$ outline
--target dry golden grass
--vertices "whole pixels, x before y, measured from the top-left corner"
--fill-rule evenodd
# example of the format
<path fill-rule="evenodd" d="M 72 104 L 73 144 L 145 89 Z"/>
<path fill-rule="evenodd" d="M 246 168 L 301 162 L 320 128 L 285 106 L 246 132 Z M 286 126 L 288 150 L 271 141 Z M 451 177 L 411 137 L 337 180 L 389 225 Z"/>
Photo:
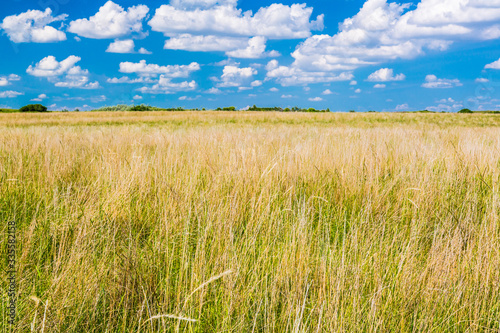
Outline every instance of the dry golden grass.
<path fill-rule="evenodd" d="M 18 222 L 18 320 L 15 328 L 20 332 L 162 332 L 166 331 L 211 332 L 434 332 L 498 332 L 500 316 L 500 227 L 499 218 L 500 117 L 493 115 L 201 113 L 101 113 L 29 115 L 0 115 L 0 216 L 4 249 L 7 230 L 6 221 L 14 219 Z M 6 310 L 2 310 L 2 331 L 8 332 Z M 2 291 L 8 285 L 2 273 Z M 3 305 L 7 300 L 6 292 L 2 292 Z"/>

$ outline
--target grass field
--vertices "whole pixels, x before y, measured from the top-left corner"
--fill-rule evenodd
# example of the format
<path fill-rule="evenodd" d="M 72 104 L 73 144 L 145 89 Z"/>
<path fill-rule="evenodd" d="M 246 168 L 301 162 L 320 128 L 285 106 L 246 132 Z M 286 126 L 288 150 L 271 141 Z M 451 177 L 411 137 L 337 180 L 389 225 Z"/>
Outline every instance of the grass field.
<path fill-rule="evenodd" d="M 17 332 L 449 332 L 498 332 L 500 328 L 500 116 L 490 115 L 426 114 L 315 114 L 191 112 L 115 113 L 0 114 L 0 210 L 2 253 L 5 258 L 8 220 L 17 221 Z M 6 260 L 2 259 L 2 287 L 1 332 L 8 332 Z"/>

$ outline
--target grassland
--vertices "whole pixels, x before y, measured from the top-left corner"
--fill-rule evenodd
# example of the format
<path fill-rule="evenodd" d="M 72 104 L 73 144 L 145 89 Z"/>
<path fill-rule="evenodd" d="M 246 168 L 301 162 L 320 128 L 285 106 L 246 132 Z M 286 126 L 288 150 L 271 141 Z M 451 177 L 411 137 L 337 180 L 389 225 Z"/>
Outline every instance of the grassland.
<path fill-rule="evenodd" d="M 185 112 L 0 114 L 0 210 L 2 253 L 6 250 L 7 220 L 18 222 L 18 318 L 14 329 L 20 332 L 295 332 L 498 332 L 500 316 L 500 117 L 493 115 L 419 114 L 309 114 Z M 2 258 L 0 332 L 8 332 L 5 262 Z"/>

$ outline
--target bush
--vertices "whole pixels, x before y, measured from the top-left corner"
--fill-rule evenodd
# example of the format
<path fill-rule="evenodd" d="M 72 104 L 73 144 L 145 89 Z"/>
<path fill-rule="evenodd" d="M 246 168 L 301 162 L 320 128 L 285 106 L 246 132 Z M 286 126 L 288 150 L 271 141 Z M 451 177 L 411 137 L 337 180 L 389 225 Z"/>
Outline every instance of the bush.
<path fill-rule="evenodd" d="M 21 112 L 47 112 L 47 107 L 44 106 L 40 104 L 31 104 L 29 105 L 24 106 L 18 110 Z"/>
<path fill-rule="evenodd" d="M 457 112 L 460 113 L 472 113 L 474 112 L 469 109 L 465 108 L 466 109 L 463 109 Z"/>

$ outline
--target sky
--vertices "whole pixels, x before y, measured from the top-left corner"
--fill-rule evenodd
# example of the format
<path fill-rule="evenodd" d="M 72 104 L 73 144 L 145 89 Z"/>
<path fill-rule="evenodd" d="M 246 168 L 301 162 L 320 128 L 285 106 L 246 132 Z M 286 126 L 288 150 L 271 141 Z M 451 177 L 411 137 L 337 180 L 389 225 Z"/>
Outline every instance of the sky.
<path fill-rule="evenodd" d="M 0 6 L 0 108 L 18 108 L 27 104 L 40 103 L 52 110 L 88 110 L 116 104 L 146 104 L 160 107 L 211 108 L 234 106 L 242 110 L 252 105 L 328 109 L 332 111 L 398 111 L 423 110 L 455 112 L 463 108 L 475 110 L 500 110 L 500 0 L 429 0 L 398 2 L 383 0 L 321 0 L 298 3 L 293 1 L 207 0 L 110 0 L 2 0 Z"/>

